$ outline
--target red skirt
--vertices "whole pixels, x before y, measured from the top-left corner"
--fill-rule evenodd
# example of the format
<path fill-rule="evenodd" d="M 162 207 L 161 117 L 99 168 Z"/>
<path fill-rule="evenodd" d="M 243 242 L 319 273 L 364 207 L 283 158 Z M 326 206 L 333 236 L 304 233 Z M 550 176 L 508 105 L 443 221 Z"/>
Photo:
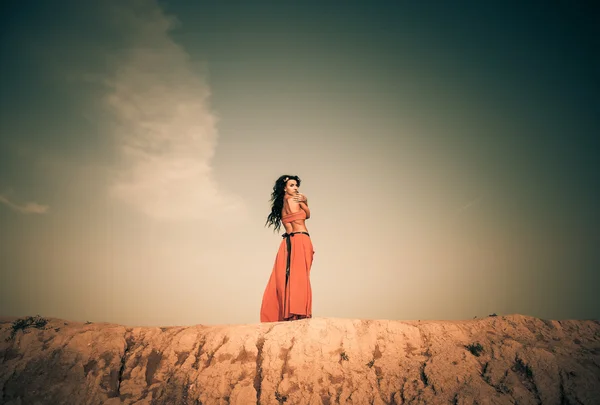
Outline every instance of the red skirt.
<path fill-rule="evenodd" d="M 310 281 L 310 272 L 314 253 L 312 243 L 309 235 L 301 233 L 294 233 L 290 235 L 285 234 L 278 251 L 270 278 L 264 291 L 260 314 L 260 322 L 274 322 L 283 321 L 293 317 L 308 318 L 312 317 L 312 293 Z"/>

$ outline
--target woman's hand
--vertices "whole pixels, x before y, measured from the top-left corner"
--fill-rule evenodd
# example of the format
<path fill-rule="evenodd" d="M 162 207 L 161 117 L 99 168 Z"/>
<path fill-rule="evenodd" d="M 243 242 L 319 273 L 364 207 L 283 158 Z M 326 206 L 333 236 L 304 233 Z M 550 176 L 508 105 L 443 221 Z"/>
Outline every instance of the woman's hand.
<path fill-rule="evenodd" d="M 307 199 L 305 195 L 300 193 L 297 193 L 293 198 L 295 199 L 293 200 L 300 203 L 302 202 L 307 203 Z"/>

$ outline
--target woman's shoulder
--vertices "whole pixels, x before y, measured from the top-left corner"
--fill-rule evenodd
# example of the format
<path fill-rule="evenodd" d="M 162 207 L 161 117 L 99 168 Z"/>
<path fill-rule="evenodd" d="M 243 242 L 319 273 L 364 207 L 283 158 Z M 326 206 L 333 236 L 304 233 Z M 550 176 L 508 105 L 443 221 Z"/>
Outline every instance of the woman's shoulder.
<path fill-rule="evenodd" d="M 300 204 L 296 201 L 293 200 L 293 198 L 286 198 L 288 199 L 284 199 L 284 205 L 282 211 L 282 215 L 288 215 L 296 212 L 300 210 Z"/>

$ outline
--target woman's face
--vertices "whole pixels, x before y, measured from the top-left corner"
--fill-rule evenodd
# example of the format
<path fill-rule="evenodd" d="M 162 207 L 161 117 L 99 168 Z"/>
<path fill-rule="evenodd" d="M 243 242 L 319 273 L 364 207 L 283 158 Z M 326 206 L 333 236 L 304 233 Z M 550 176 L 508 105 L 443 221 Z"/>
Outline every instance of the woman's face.
<path fill-rule="evenodd" d="M 285 190 L 284 188 L 284 190 L 287 195 L 296 195 L 298 192 L 298 186 L 296 180 L 291 179 L 286 182 Z"/>

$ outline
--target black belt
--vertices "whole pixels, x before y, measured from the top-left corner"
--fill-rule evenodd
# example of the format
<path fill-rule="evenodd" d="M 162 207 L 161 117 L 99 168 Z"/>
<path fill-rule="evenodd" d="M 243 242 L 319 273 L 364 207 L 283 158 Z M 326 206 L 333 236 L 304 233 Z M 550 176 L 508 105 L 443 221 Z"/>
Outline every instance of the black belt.
<path fill-rule="evenodd" d="M 287 252 L 286 271 L 286 278 L 284 290 L 284 318 L 285 316 L 287 306 L 288 284 L 290 272 L 291 250 L 291 241 L 290 237 L 292 237 L 296 234 L 304 234 L 310 236 L 308 232 L 299 232 L 285 233 L 281 236 L 286 239 Z"/>
<path fill-rule="evenodd" d="M 300 231 L 302 232 L 298 232 L 286 233 L 282 234 L 282 237 L 285 238 L 289 238 L 290 236 L 292 237 L 296 234 L 304 234 L 310 236 L 308 232 L 306 232 Z"/>

